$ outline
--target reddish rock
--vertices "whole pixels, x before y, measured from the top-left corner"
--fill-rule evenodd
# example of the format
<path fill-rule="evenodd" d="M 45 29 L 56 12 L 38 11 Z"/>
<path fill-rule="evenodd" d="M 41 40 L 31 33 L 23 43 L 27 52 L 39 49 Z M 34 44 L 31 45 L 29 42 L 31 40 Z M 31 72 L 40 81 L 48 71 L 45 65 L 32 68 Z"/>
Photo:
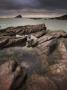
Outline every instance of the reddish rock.
<path fill-rule="evenodd" d="M 28 81 L 26 85 L 26 90 L 58 90 L 58 89 L 54 83 L 55 82 L 53 82 L 47 77 L 43 78 L 45 77 L 37 75 L 32 75 L 30 79 Z"/>
<path fill-rule="evenodd" d="M 51 66 L 50 67 L 48 74 L 49 78 L 56 84 L 59 90 L 67 90 L 67 65 L 63 63 L 58 63 L 60 64 L 56 64 Z"/>
<path fill-rule="evenodd" d="M 20 89 L 20 87 L 23 83 L 24 79 L 26 76 L 26 75 L 21 66 L 18 66 L 17 62 L 13 61 L 8 61 L 10 62 L 7 62 L 4 64 L 0 66 L 0 90 L 18 90 L 19 87 Z"/>

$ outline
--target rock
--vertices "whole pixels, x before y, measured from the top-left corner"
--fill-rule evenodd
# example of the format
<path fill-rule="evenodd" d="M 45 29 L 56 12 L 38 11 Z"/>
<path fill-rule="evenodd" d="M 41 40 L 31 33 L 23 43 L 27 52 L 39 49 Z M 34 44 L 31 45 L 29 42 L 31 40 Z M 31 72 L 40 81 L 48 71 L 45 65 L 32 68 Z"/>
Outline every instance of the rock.
<path fill-rule="evenodd" d="M 0 90 L 19 90 L 17 89 L 21 87 L 21 83 L 23 85 L 24 80 L 26 76 L 26 73 L 24 72 L 22 67 L 20 66 L 18 66 L 17 62 L 13 61 L 10 61 L 6 62 L 6 63 L 1 65 L 0 68 Z"/>
<path fill-rule="evenodd" d="M 39 31 L 43 32 L 41 31 L 46 32 L 46 28 L 45 24 L 41 24 L 37 25 L 28 25 L 24 26 L 12 27 L 7 28 L 0 31 L 1 36 L 2 34 L 8 36 L 15 36 L 17 34 L 21 35 L 25 34 L 29 34 L 37 32 L 41 32 Z"/>
<path fill-rule="evenodd" d="M 45 24 L 39 24 L 39 25 L 27 25 L 27 26 L 18 27 L 16 28 L 16 31 L 18 30 L 18 34 L 22 35 L 22 34 L 32 34 L 32 33 L 40 32 L 41 31 L 41 32 L 43 31 L 46 32 L 46 27 Z M 19 29 L 19 30 L 18 30 Z"/>
<path fill-rule="evenodd" d="M 3 48 L 15 46 L 22 46 L 26 45 L 26 40 L 28 39 L 24 36 L 23 38 L 7 38 L 6 40 L 2 40 L 1 43 L 1 47 L 0 48 Z M 4 41 L 4 42 L 3 43 L 3 41 Z"/>
<path fill-rule="evenodd" d="M 45 24 L 40 24 L 38 25 L 31 25 L 23 26 L 15 27 L 11 27 L 1 30 L 0 31 L 0 35 L 2 39 L 1 38 L 1 42 L 0 45 L 5 47 L 12 46 L 18 46 L 18 43 L 21 47 L 22 46 L 26 44 L 26 36 L 25 36 L 22 38 L 17 38 L 16 35 L 21 35 L 22 36 L 26 34 L 26 35 L 31 34 L 33 35 L 33 33 L 36 34 L 35 33 L 39 32 L 40 34 L 36 37 L 41 37 L 39 36 L 44 35 L 45 32 L 46 34 L 46 28 Z M 36 40 L 32 45 L 33 46 L 35 46 L 37 42 Z M 4 38 L 3 39 L 3 37 L 4 37 Z M 34 36 L 35 36 L 35 35 L 34 35 Z"/>
<path fill-rule="evenodd" d="M 48 79 L 50 78 L 46 77 L 45 78 L 42 76 L 36 75 L 35 75 L 31 76 L 31 77 L 28 81 L 26 85 L 26 90 L 58 90 L 58 89 L 54 83 L 50 80 Z"/>
<path fill-rule="evenodd" d="M 59 30 L 58 31 L 54 31 L 47 33 L 53 37 L 59 38 L 62 37 L 67 37 L 67 33 L 65 31 Z"/>
<path fill-rule="evenodd" d="M 67 43 L 66 45 L 67 39 L 67 33 L 63 31 L 49 31 L 47 32 L 45 24 L 42 24 L 38 25 L 31 25 L 15 27 L 11 27 L 0 31 L 1 40 L 0 38 L 0 49 L 3 45 L 3 50 L 5 46 L 6 51 L 8 46 L 10 50 L 7 51 L 9 51 L 13 53 L 13 52 L 17 54 L 15 55 L 18 55 L 17 58 L 18 63 L 19 61 L 19 65 L 16 63 L 12 61 L 10 63 L 6 62 L 6 63 L 0 66 L 0 89 L 3 90 L 17 90 L 25 88 L 25 90 L 67 90 Z M 33 46 L 38 40 L 38 44 L 34 47 L 28 48 L 30 47 L 24 47 L 22 46 L 26 46 L 27 36 L 30 35 L 31 35 L 35 37 L 37 39 L 34 39 Z M 11 45 L 14 48 L 10 49 Z M 27 75 L 29 76 L 26 80 L 26 77 Z M 21 37 L 16 36 L 18 35 L 21 36 Z M 19 46 L 20 49 L 18 49 L 17 48 Z M 16 48 L 17 50 L 18 50 L 17 53 L 16 52 Z M 23 35 L 25 37 L 22 37 Z M 26 49 L 21 49 L 24 48 Z M 24 72 L 27 72 L 27 74 L 26 73 Z M 52 62 L 53 60 L 53 64 Z M 20 64 L 21 62 L 21 66 Z M 15 49 L 15 52 L 14 51 Z"/>
<path fill-rule="evenodd" d="M 28 35 L 27 38 L 26 46 L 29 47 L 35 47 L 38 43 L 38 41 L 36 37 L 32 35 Z"/>
<path fill-rule="evenodd" d="M 61 73 L 61 75 L 65 73 L 65 71 L 67 71 L 66 67 L 67 68 L 66 64 L 62 63 L 57 63 L 59 64 L 51 65 L 49 68 L 49 73 L 50 73 L 54 75 L 55 74 L 56 75 L 60 75 Z"/>
<path fill-rule="evenodd" d="M 49 78 L 56 84 L 59 90 L 67 90 L 67 65 L 63 63 L 58 63 L 60 64 L 56 64 L 51 66 L 50 67 L 48 74 Z"/>
<path fill-rule="evenodd" d="M 23 16 L 19 15 L 14 18 L 23 18 L 21 17 Z"/>
<path fill-rule="evenodd" d="M 9 39 L 5 38 L 7 39 L 1 37 L 0 40 L 0 48 L 4 48 L 2 47 L 9 42 Z"/>

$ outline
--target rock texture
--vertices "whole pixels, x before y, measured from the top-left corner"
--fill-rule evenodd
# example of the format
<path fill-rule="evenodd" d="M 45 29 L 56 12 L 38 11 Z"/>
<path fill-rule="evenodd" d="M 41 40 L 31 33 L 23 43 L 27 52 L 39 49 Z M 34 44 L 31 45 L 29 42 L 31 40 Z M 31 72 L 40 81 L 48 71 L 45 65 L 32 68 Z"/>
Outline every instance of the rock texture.
<path fill-rule="evenodd" d="M 5 48 L 6 50 L 9 49 L 11 53 L 12 52 L 10 48 L 13 47 L 13 51 L 14 50 L 16 46 L 18 48 L 18 45 L 20 48 L 20 50 L 18 49 L 18 52 L 20 53 L 20 51 L 25 46 L 27 39 L 28 38 L 24 35 L 28 35 L 30 34 L 35 36 L 38 40 L 38 44 L 34 47 L 26 47 L 21 53 L 21 55 L 19 54 L 19 59 L 18 59 L 16 63 L 14 60 L 10 61 L 7 60 L 7 62 L 1 65 L 0 66 L 0 90 L 67 90 L 67 42 L 67 33 L 63 31 L 47 31 L 45 25 L 43 24 L 39 25 L 24 26 L 13 28 L 13 27 L 5 29 L 0 31 L 0 49 L 4 50 Z M 16 34 L 24 36 L 21 38 L 17 38 L 16 35 L 18 35 Z M 21 57 L 21 61 L 20 63 L 20 59 Z"/>
<path fill-rule="evenodd" d="M 47 77 L 44 78 L 43 76 L 35 75 L 31 76 L 31 77 L 27 82 L 26 86 L 26 90 L 58 90 L 58 89 L 54 83 L 52 82 L 54 81 L 52 81 Z"/>
<path fill-rule="evenodd" d="M 1 35 L 0 44 L 0 48 L 4 47 L 2 48 L 6 47 L 11 46 L 17 46 L 18 44 L 21 45 L 25 46 L 26 40 L 26 36 L 23 35 L 31 34 L 35 34 L 35 37 L 37 34 L 37 37 L 41 37 L 40 36 L 45 34 L 46 32 L 46 26 L 43 24 L 39 25 L 34 25 L 30 26 L 32 25 L 25 26 L 15 27 L 17 28 L 10 27 L 6 29 L 0 31 L 0 37 Z M 16 38 L 17 33 L 18 35 L 22 35 L 24 37 L 20 38 Z M 38 35 L 37 33 L 38 31 Z"/>
<path fill-rule="evenodd" d="M 24 79 L 25 81 L 26 73 L 22 70 L 24 69 L 20 66 L 18 66 L 17 62 L 13 61 L 8 61 L 10 62 L 7 62 L 4 64 L 0 66 L 0 90 L 18 90 L 20 88 L 21 84 L 22 82 L 23 84 Z"/>

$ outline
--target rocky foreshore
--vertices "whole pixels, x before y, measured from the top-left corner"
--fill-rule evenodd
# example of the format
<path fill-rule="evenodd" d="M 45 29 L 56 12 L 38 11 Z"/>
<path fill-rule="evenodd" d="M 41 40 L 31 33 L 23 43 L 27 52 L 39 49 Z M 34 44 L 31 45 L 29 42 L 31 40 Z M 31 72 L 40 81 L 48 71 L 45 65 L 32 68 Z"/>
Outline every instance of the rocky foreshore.
<path fill-rule="evenodd" d="M 8 58 L 7 59 L 5 55 L 5 61 L 2 63 L 0 63 L 0 90 L 67 90 L 67 33 L 63 31 L 50 31 L 46 28 L 45 24 L 41 24 L 39 25 L 31 25 L 15 27 L 10 27 L 6 29 L 1 30 L 0 33 L 0 53 L 4 51 L 6 55 L 6 53 L 14 56 L 14 51 L 16 54 L 16 56 L 17 58 L 13 60 L 13 58 L 11 58 L 11 56 Z M 34 36 L 34 40 L 37 39 L 37 44 L 33 47 L 32 45 L 29 47 L 26 46 L 27 42 L 27 36 L 28 36 L 30 35 Z M 1 60 L 0 60 L 1 62 L 3 61 Z M 19 55 L 19 59 L 18 57 Z M 0 59 L 2 59 L 1 57 Z"/>

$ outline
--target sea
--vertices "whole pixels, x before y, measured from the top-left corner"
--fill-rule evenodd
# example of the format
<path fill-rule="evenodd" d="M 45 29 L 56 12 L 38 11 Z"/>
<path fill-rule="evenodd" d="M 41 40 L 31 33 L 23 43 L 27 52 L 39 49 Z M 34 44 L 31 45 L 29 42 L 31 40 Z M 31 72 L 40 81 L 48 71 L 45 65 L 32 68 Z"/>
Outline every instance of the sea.
<path fill-rule="evenodd" d="M 67 20 L 59 20 L 51 19 L 53 20 L 49 19 L 35 19 L 21 18 L 10 18 L 6 19 L 8 18 L 4 18 L 2 19 L 1 17 L 0 22 L 0 30 L 1 30 L 8 27 L 14 27 L 28 25 L 34 25 L 41 24 L 45 24 L 48 30 L 54 30 L 52 31 L 61 30 L 67 31 Z"/>

